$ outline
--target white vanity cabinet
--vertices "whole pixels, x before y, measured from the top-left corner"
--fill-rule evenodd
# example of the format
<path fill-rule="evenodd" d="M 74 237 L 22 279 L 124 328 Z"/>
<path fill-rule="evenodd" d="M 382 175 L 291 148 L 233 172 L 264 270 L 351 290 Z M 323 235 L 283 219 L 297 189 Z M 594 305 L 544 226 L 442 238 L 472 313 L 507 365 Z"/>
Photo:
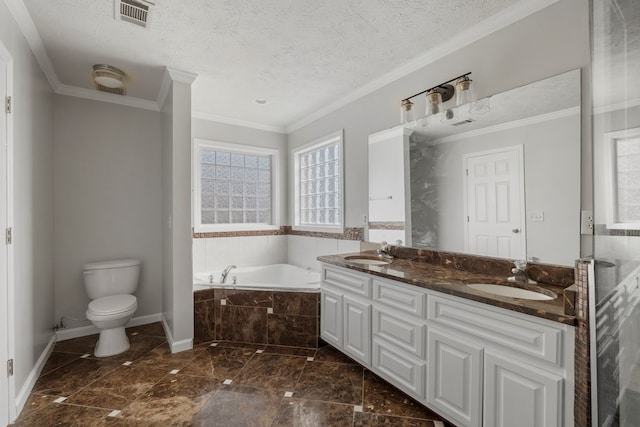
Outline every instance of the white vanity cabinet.
<path fill-rule="evenodd" d="M 343 269 L 323 268 L 322 273 L 321 304 L 321 337 L 326 341 L 347 354 L 357 361 L 369 366 L 371 358 L 371 304 L 370 300 L 371 290 L 371 279 L 365 275 L 352 273 Z"/>
<path fill-rule="evenodd" d="M 426 393 L 425 387 L 426 373 L 426 321 L 424 317 L 426 306 L 426 295 L 422 289 L 416 287 L 372 277 L 373 292 L 372 299 L 372 370 L 408 394 L 419 400 L 424 400 Z"/>
<path fill-rule="evenodd" d="M 321 337 L 403 391 L 460 426 L 523 427 L 540 427 L 573 426 L 574 364 L 574 327 L 504 309 L 339 267 L 323 264 L 321 293 Z"/>

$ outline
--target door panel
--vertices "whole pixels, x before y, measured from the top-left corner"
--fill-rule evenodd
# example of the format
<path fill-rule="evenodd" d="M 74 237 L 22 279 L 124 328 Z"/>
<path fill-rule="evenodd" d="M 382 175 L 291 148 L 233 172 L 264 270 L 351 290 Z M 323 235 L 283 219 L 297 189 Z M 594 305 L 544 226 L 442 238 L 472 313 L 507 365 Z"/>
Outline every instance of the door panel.
<path fill-rule="evenodd" d="M 523 217 L 524 207 L 522 173 L 522 147 L 510 147 L 498 152 L 471 154 L 465 158 L 467 222 L 466 250 L 471 253 L 482 255 L 512 258 L 524 258 L 526 254 L 523 230 L 524 224 Z"/>

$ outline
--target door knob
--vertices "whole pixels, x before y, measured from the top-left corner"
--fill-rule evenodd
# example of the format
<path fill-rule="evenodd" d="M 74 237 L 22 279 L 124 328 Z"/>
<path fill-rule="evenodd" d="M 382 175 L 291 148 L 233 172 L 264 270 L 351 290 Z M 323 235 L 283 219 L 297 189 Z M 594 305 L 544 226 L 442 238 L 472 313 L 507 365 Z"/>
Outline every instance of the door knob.
<path fill-rule="evenodd" d="M 514 233 L 518 233 L 521 231 L 517 228 L 513 229 L 512 228 L 512 232 Z"/>

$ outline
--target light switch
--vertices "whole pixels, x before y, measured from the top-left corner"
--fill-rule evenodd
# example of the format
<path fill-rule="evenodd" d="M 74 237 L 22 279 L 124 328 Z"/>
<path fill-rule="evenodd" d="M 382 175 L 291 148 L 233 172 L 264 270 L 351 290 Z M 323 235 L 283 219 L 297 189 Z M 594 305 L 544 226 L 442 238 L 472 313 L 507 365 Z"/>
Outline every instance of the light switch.
<path fill-rule="evenodd" d="M 541 211 L 534 211 L 529 214 L 529 221 L 534 222 L 540 222 L 544 221 L 544 212 L 540 210 Z"/>

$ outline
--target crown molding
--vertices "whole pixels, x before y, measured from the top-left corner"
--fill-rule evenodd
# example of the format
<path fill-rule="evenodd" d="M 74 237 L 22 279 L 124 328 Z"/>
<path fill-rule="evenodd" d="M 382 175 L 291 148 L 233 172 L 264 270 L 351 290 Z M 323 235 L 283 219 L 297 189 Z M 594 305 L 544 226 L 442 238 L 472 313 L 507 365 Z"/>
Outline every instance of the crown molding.
<path fill-rule="evenodd" d="M 157 100 L 156 102 L 159 110 L 163 109 L 168 94 L 171 87 L 172 80 L 171 77 L 167 71 L 165 71 L 158 94 Z"/>
<path fill-rule="evenodd" d="M 528 0 L 519 2 L 473 26 L 404 64 L 360 87 L 338 100 L 291 124 L 286 127 L 287 133 L 291 133 L 336 110 L 383 87 L 436 61 L 485 37 L 556 3 L 561 0 Z"/>
<path fill-rule="evenodd" d="M 58 88 L 61 84 L 50 59 L 47 53 L 43 42 L 27 9 L 22 0 L 4 0 L 6 5 L 16 22 L 32 51 L 41 69 L 45 75 L 53 91 L 57 92 Z"/>
<path fill-rule="evenodd" d="M 613 104 L 607 105 L 594 106 L 592 109 L 593 114 L 596 115 L 620 110 L 640 106 L 640 99 L 633 99 Z"/>
<path fill-rule="evenodd" d="M 57 94 L 75 97 L 97 101 L 105 102 L 154 111 L 160 111 L 158 104 L 156 102 L 132 97 L 102 92 L 96 90 L 84 88 L 63 84 L 59 84 L 58 89 L 54 92 Z"/>
<path fill-rule="evenodd" d="M 182 83 L 191 84 L 194 82 L 198 75 L 196 74 L 168 67 L 166 67 L 166 72 L 170 77 L 172 81 L 177 81 Z"/>
<path fill-rule="evenodd" d="M 209 121 L 255 129 L 277 133 L 286 134 L 287 132 L 286 128 L 278 126 L 271 125 L 227 117 L 210 113 L 198 111 L 192 111 L 192 118 Z"/>
<path fill-rule="evenodd" d="M 457 134 L 434 139 L 426 142 L 429 145 L 437 145 L 445 143 L 452 142 L 478 136 L 511 129 L 561 118 L 580 114 L 580 107 L 578 106 L 549 113 L 512 121 L 465 132 Z"/>

